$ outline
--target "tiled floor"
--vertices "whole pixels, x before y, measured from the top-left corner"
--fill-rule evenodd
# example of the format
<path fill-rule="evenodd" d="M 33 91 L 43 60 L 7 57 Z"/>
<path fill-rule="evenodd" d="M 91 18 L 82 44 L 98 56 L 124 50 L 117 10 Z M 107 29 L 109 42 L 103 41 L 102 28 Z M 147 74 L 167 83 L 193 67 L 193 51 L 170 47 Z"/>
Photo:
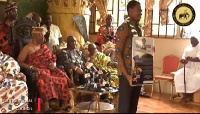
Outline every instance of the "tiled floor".
<path fill-rule="evenodd" d="M 191 102 L 186 104 L 182 103 L 179 98 L 172 101 L 169 100 L 169 95 L 165 95 L 163 94 L 159 96 L 159 94 L 154 94 L 153 98 L 148 98 L 140 97 L 138 106 L 138 110 L 137 113 L 200 113 L 200 104 L 196 104 Z M 54 112 L 57 113 L 66 113 L 66 112 L 58 110 Z"/>

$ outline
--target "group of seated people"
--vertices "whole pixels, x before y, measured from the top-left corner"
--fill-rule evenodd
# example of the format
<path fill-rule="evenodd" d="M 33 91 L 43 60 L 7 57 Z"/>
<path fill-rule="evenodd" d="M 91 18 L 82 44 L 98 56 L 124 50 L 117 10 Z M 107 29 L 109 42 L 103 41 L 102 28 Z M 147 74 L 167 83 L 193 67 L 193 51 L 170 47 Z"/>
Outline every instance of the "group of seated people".
<path fill-rule="evenodd" d="M 88 45 L 89 56 L 83 55 L 81 51 L 76 48 L 77 42 L 75 37 L 71 36 L 67 37 L 67 48 L 61 50 L 60 49 L 61 53 L 54 55 L 51 51 L 44 43 L 46 31 L 43 27 L 33 27 L 32 32 L 32 41 L 25 46 L 23 48 L 20 52 L 18 57 L 17 62 L 15 60 L 16 65 L 20 66 L 22 68 L 32 72 L 32 77 L 27 77 L 27 86 L 25 82 L 18 86 L 25 89 L 26 93 L 23 92 L 19 93 L 20 95 L 25 94 L 23 99 L 28 100 L 28 89 L 32 89 L 36 88 L 39 93 L 40 98 L 44 101 L 44 111 L 50 112 L 51 110 L 49 107 L 49 101 L 52 99 L 58 99 L 64 101 L 62 106 L 64 110 L 70 104 L 68 104 L 70 97 L 69 92 L 69 88 L 78 85 L 85 85 L 84 69 L 86 62 L 94 62 L 94 66 L 106 71 L 107 72 L 115 72 L 111 74 L 117 81 L 117 69 L 113 67 L 115 67 L 116 63 L 112 62 L 108 56 L 106 60 L 103 58 L 97 61 L 101 62 L 105 62 L 104 66 L 105 67 L 95 65 L 94 59 L 101 53 L 96 49 L 96 45 L 92 44 L 92 43 Z M 73 74 L 74 82 L 72 82 L 67 73 L 68 73 L 69 69 L 73 69 Z M 2 75 L 4 78 L 1 79 L 8 79 L 9 83 L 10 81 L 12 86 L 13 81 L 8 78 L 7 75 Z M 2 100 L 9 99 L 5 96 L 8 95 L 11 90 L 7 91 Z M 18 73 L 20 69 L 14 69 L 13 73 Z M 35 80 L 35 86 L 32 82 Z M 116 86 L 118 85 L 116 81 L 116 85 L 114 84 L 112 85 Z M 7 81 L 3 81 L 3 83 L 7 83 Z M 13 111 L 13 108 L 8 109 Z M 2 58 L 3 61 L 6 58 Z M 103 53 L 101 54 L 106 57 Z M 13 76 L 15 75 L 17 74 L 13 74 Z"/>

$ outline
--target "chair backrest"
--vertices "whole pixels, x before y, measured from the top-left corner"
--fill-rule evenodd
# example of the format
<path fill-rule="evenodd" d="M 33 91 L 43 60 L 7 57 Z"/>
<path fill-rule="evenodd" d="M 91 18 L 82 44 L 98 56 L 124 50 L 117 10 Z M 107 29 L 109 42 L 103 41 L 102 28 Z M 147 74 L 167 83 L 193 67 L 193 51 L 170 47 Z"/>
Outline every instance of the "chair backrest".
<path fill-rule="evenodd" d="M 162 73 L 165 74 L 169 74 L 170 72 L 174 72 L 178 70 L 180 61 L 179 57 L 178 57 L 174 55 L 168 55 L 170 56 L 165 56 L 163 59 L 163 69 Z"/>

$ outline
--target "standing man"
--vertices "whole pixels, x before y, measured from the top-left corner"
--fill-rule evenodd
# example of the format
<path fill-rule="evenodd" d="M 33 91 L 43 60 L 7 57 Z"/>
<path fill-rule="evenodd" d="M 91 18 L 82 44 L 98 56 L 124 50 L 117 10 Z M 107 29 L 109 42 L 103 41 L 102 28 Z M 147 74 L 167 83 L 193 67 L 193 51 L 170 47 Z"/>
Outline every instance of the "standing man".
<path fill-rule="evenodd" d="M 7 7 L 5 8 L 5 12 L 7 15 L 5 21 L 1 24 L 0 25 L 0 48 L 2 52 L 9 55 L 15 59 L 17 58 L 17 56 L 15 52 L 19 51 L 13 49 L 17 49 L 15 42 L 16 42 L 12 35 L 12 29 L 16 20 L 18 15 L 17 14 L 17 8 L 16 3 L 9 3 Z"/>
<path fill-rule="evenodd" d="M 40 15 L 34 12 L 30 12 L 32 13 L 29 13 L 25 16 L 28 18 L 34 21 L 37 27 L 40 27 L 41 25 L 42 20 L 40 16 L 38 16 Z"/>
<path fill-rule="evenodd" d="M 47 31 L 47 32 L 45 36 L 46 40 L 46 44 L 51 51 L 52 53 L 53 49 L 54 44 L 55 45 L 59 45 L 62 41 L 62 35 L 60 31 L 59 27 L 53 24 L 52 23 L 52 18 L 51 14 L 47 13 L 44 20 L 45 24 L 41 26 L 44 27 Z"/>
<path fill-rule="evenodd" d="M 133 38 L 138 36 L 142 36 L 142 32 L 140 28 L 139 27 L 139 22 L 141 18 L 142 13 L 141 7 L 139 2 L 132 0 L 127 5 L 128 18 L 127 18 L 123 24 L 118 27 L 116 35 L 117 35 L 116 42 L 116 56 L 115 61 L 118 62 L 117 68 L 118 66 L 119 82 L 119 107 L 118 112 L 121 113 L 135 113 L 137 112 L 137 108 L 139 96 L 140 94 L 141 86 L 139 86 L 131 87 L 132 81 L 131 75 L 132 63 L 132 40 Z"/>

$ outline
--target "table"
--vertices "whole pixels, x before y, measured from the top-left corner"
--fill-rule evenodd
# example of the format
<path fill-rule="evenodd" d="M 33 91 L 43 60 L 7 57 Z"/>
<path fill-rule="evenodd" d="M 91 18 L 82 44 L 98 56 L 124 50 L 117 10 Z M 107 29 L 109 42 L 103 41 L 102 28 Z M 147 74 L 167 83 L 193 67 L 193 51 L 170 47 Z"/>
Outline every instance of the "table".
<path fill-rule="evenodd" d="M 77 104 L 75 107 L 76 102 L 75 101 L 76 96 L 77 98 L 78 93 L 81 93 L 93 95 L 93 99 L 94 99 L 96 105 L 94 109 L 95 110 L 89 110 L 89 112 L 90 113 L 102 113 L 111 112 L 113 113 L 118 111 L 118 91 L 117 89 L 113 91 L 98 92 L 94 91 L 87 90 L 83 89 L 75 88 L 71 88 L 70 89 L 69 88 L 71 97 L 70 101 L 70 104 L 71 108 L 70 113 L 78 112 L 83 113 L 87 113 L 88 111 L 88 110 L 84 109 L 82 109 L 79 107 L 77 107 Z M 100 109 L 100 106 L 101 104 L 104 105 L 107 103 L 104 103 L 100 102 L 100 96 L 104 94 L 108 94 L 109 93 L 115 93 L 115 95 L 112 104 L 113 102 L 114 108 L 111 110 L 104 110 Z M 89 106 L 89 101 L 88 104 Z M 108 103 L 106 104 L 108 105 Z"/>

